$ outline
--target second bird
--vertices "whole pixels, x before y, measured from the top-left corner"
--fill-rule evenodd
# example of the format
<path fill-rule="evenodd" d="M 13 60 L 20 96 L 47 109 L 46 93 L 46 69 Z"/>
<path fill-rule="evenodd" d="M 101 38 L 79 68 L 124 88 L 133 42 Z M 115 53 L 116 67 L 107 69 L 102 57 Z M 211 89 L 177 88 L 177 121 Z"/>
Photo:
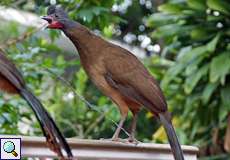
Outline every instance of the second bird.
<path fill-rule="evenodd" d="M 67 153 L 68 159 L 72 159 L 73 156 L 70 148 L 64 137 L 51 117 L 42 104 L 33 94 L 27 87 L 20 72 L 19 72 L 14 64 L 1 52 L 0 53 L 0 91 L 3 91 L 7 93 L 14 94 L 18 94 L 23 98 L 24 98 L 34 112 L 39 122 L 43 132 L 46 138 L 46 141 L 50 149 L 57 153 L 58 157 L 62 160 L 66 159 L 64 154 L 62 150 L 63 150 Z"/>
<path fill-rule="evenodd" d="M 119 125 L 112 138 L 113 141 L 119 140 L 119 133 L 128 114 L 129 110 L 133 113 L 133 118 L 129 140 L 131 142 L 135 140 L 134 136 L 136 128 L 137 115 L 143 106 L 159 118 L 165 129 L 169 140 L 174 157 L 177 160 L 182 160 L 184 159 L 182 150 L 171 122 L 171 116 L 167 109 L 167 104 L 163 94 L 156 80 L 151 75 L 141 62 L 132 54 L 128 51 L 118 46 L 111 43 L 96 35 L 84 26 L 79 23 L 68 18 L 67 13 L 62 8 L 54 6 L 50 6 L 48 10 L 48 16 L 42 18 L 49 22 L 48 28 L 62 30 L 69 39 L 73 42 L 79 53 L 82 66 L 92 81 L 97 87 L 100 90 L 114 102 L 119 108 L 121 115 L 121 119 Z"/>

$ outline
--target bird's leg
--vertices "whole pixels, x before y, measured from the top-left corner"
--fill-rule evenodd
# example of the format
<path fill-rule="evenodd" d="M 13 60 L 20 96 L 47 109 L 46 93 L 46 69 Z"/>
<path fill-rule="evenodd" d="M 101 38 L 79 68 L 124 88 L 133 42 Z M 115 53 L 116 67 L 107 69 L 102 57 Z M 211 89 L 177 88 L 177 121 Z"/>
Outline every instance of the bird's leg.
<path fill-rule="evenodd" d="M 136 127 L 138 116 L 138 115 L 139 114 L 135 113 L 134 112 L 133 117 L 131 125 L 131 129 L 130 134 L 128 140 L 128 141 L 132 143 L 138 143 L 138 142 L 135 138 Z"/>
<path fill-rule="evenodd" d="M 113 90 L 112 89 L 111 95 L 112 93 L 111 99 L 112 97 L 113 102 L 117 104 L 118 107 L 121 114 L 121 118 L 116 130 L 113 136 L 113 137 L 109 140 L 116 141 L 122 142 L 122 139 L 119 139 L 119 135 L 125 121 L 129 111 L 128 105 L 127 104 L 121 96 L 120 94 Z"/>
<path fill-rule="evenodd" d="M 125 115 L 122 115 L 121 119 L 117 128 L 112 138 L 112 141 L 119 141 L 119 136 L 121 129 L 122 128 L 127 116 L 127 114 L 123 114 Z"/>

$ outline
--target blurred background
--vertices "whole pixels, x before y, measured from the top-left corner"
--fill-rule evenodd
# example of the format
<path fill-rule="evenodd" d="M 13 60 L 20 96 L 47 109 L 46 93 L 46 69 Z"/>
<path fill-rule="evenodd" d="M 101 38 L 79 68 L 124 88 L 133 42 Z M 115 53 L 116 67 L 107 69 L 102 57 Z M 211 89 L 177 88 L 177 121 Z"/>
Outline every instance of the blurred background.
<path fill-rule="evenodd" d="M 166 96 L 169 108 L 174 116 L 173 120 L 180 142 L 187 145 L 197 145 L 200 149 L 200 159 L 204 160 L 225 159 L 230 159 L 230 54 L 230 0 L 94 0 L 0 0 L 0 48 L 5 51 L 10 59 L 14 61 L 24 76 L 29 87 L 40 99 L 54 118 L 65 136 L 89 139 L 110 138 L 116 128 L 111 119 L 118 122 L 119 116 L 116 106 L 107 98 L 100 93 L 90 81 L 81 67 L 77 52 L 67 38 L 59 31 L 55 31 L 41 28 L 45 22 L 39 18 L 46 14 L 47 7 L 51 4 L 60 4 L 67 10 L 71 18 L 87 26 L 97 34 L 116 44 L 126 48 L 139 57 L 152 74 L 159 82 Z M 33 113 L 24 101 L 17 96 L 12 97 L 6 94 L 0 93 L 0 134 L 43 135 Z M 140 114 L 137 126 L 137 140 L 145 142 L 168 143 L 163 129 L 153 115 L 144 110 Z M 89 108 L 70 88 L 57 79 L 57 74 L 70 82 L 74 89 L 88 101 L 94 109 Z M 124 126 L 128 130 L 131 115 Z M 123 134 L 123 138 L 127 137 Z"/>

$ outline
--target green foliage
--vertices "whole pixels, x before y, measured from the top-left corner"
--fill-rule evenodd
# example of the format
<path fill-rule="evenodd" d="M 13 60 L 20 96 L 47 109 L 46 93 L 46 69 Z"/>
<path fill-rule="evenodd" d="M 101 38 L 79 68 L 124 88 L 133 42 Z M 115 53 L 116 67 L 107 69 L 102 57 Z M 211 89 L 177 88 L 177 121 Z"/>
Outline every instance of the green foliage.
<path fill-rule="evenodd" d="M 118 122 L 120 118 L 118 109 L 110 100 L 102 95 L 89 80 L 85 73 L 81 68 L 78 58 L 76 54 L 67 53 L 53 43 L 58 39 L 61 34 L 57 31 L 45 30 L 43 34 L 49 35 L 51 43 L 47 39 L 40 36 L 40 32 L 32 35 L 28 38 L 6 48 L 7 55 L 17 66 L 21 70 L 26 82 L 28 86 L 39 98 L 54 118 L 60 128 L 67 137 L 92 138 L 111 138 L 116 127 L 112 120 Z M 104 35 L 109 37 L 113 35 L 113 27 L 120 22 L 123 23 L 120 18 L 111 12 L 111 8 L 114 3 L 119 3 L 119 1 L 90 1 L 72 1 L 67 3 L 66 1 L 58 1 L 66 10 L 69 10 L 69 15 L 74 19 L 93 29 L 98 29 L 103 31 Z M 41 135 L 41 131 L 39 125 L 27 104 L 18 96 L 11 96 L 7 95 L 7 99 L 5 99 L 6 93 L 0 94 L 0 111 L 4 116 L 0 117 L 0 124 L 2 127 L 0 134 L 10 134 Z M 19 36 L 24 33 L 30 32 L 33 28 L 22 27 L 17 23 L 4 21 L 0 26 L 0 46 L 4 47 L 6 42 Z M 24 3 L 20 4 L 14 3 L 4 3 L 4 4 L 25 10 L 29 10 L 44 16 L 48 4 L 43 1 L 35 1 L 35 3 Z M 146 113 L 144 110 L 140 115 L 141 125 L 138 124 L 138 130 L 143 130 L 143 124 L 150 126 L 148 130 L 138 133 L 138 139 L 145 140 L 150 140 L 154 129 L 151 119 L 146 118 Z M 88 106 L 83 100 L 74 94 L 72 90 L 57 78 L 57 74 L 63 77 L 70 82 L 74 90 L 80 95 L 85 97 L 88 102 L 92 104 L 93 109 Z M 28 127 L 28 130 L 21 127 L 23 126 Z M 122 137 L 128 137 L 123 134 Z M 130 123 L 130 118 L 127 122 Z"/>
<path fill-rule="evenodd" d="M 155 9 L 147 10 L 136 1 L 127 9 L 127 13 L 115 13 L 111 11 L 112 5 L 122 3 L 122 0 L 91 0 L 87 1 L 77 0 L 59 0 L 58 3 L 68 10 L 71 18 L 87 26 L 93 30 L 98 30 L 105 36 L 110 37 L 115 36 L 113 31 L 120 28 L 121 34 L 115 37 L 121 40 L 126 33 L 132 33 L 150 36 L 153 42 L 159 42 L 162 48 L 162 58 L 156 55 L 143 61 L 157 80 L 162 80 L 161 85 L 167 98 L 169 109 L 175 116 L 174 121 L 180 140 L 184 144 L 200 145 L 202 150 L 212 150 L 217 145 L 213 131 L 217 129 L 219 134 L 217 141 L 223 143 L 223 139 L 227 125 L 226 122 L 227 116 L 230 111 L 230 86 L 229 82 L 230 66 L 229 24 L 230 2 L 226 0 L 170 0 L 160 5 L 157 13 L 152 13 Z M 66 52 L 54 44 L 61 34 L 57 31 L 45 30 L 45 34 L 49 35 L 51 42 L 35 33 L 28 38 L 7 47 L 6 52 L 22 72 L 29 87 L 40 99 L 54 118 L 58 125 L 67 137 L 94 138 L 107 138 L 111 137 L 116 127 L 110 120 L 119 121 L 118 111 L 114 104 L 100 93 L 90 81 L 81 67 L 77 56 Z M 11 96 L 0 93 L 0 123 L 1 127 L 0 134 L 12 134 L 41 135 L 41 131 L 32 111 L 28 108 L 26 103 L 18 96 Z M 137 139 L 143 141 L 152 141 L 161 142 L 166 140 L 162 128 L 157 130 L 158 125 L 153 125 L 154 116 L 143 110 L 139 118 Z M 40 15 L 44 15 L 49 4 L 48 1 L 17 1 L 3 0 L 0 4 L 31 12 Z M 16 22 L 5 22 L 0 24 L 0 46 L 4 46 L 7 41 L 33 29 L 22 27 Z M 57 78 L 58 74 L 70 82 L 74 90 L 92 104 L 91 108 L 80 98 L 74 94 L 72 90 Z M 146 26 L 144 31 L 140 31 L 139 26 L 144 22 Z M 28 126 L 30 130 L 22 129 L 21 126 Z M 212 152 L 206 152 L 202 154 L 208 156 Z M 227 157 L 224 152 L 223 155 L 212 157 Z M 135 40 L 135 44 L 142 43 Z M 127 124 L 131 122 L 129 117 Z"/>
<path fill-rule="evenodd" d="M 56 46 L 49 43 L 46 39 L 33 35 L 30 38 L 11 46 L 6 50 L 7 56 L 15 62 L 22 72 L 29 87 L 42 101 L 45 106 L 50 106 L 46 107 L 55 118 L 62 128 L 66 129 L 64 133 L 69 136 L 80 136 L 81 133 L 84 137 L 89 137 L 81 132 L 81 130 L 86 130 L 86 127 L 93 122 L 99 114 L 86 108 L 84 103 L 77 99 L 73 99 L 70 101 L 64 101 L 63 97 L 70 92 L 67 87 L 63 86 L 63 84 L 59 82 L 45 69 L 48 68 L 57 74 L 67 74 L 65 71 L 66 68 L 74 68 L 74 72 L 79 69 L 79 63 L 76 63 L 76 59 L 70 62 L 65 61 L 65 54 Z M 1 127 L 0 134 L 36 134 L 41 135 L 41 131 L 32 111 L 27 107 L 26 109 L 27 104 L 17 96 L 12 97 L 5 94 L 1 93 L 0 97 L 0 114 L 1 112 L 0 123 Z M 2 46 L 4 47 L 4 42 L 8 40 L 19 36 L 23 31 L 27 32 L 31 30 L 31 28 L 26 29 L 20 27 L 20 25 L 13 22 L 5 22 L 1 24 L 0 29 L 1 37 L 0 41 Z M 73 82 L 75 82 L 77 88 L 83 92 L 87 85 L 83 83 L 88 83 L 85 75 L 81 71 L 76 75 L 68 75 Z M 60 33 L 49 31 L 50 36 L 53 41 L 57 38 Z M 1 1 L 1 4 L 5 4 L 10 6 L 13 5 L 10 1 Z M 100 17 L 101 11 L 95 8 L 94 12 Z M 84 116 L 88 113 L 92 116 L 87 119 L 89 120 L 84 120 Z M 33 127 L 28 130 L 21 128 L 23 126 L 21 125 Z M 20 4 L 19 8 L 24 8 Z M 87 134 L 92 134 L 89 130 Z M 72 116 L 72 119 L 67 119 Z M 62 112 L 62 110 L 68 112 Z"/>
<path fill-rule="evenodd" d="M 190 0 L 178 3 L 169 0 L 169 1 L 158 8 L 160 12 L 152 14 L 147 21 L 148 26 L 155 29 L 151 35 L 153 39 L 164 41 L 164 50 L 167 58 L 175 62 L 166 72 L 163 76 L 163 80 L 161 85 L 168 98 L 169 105 L 182 122 L 180 126 L 181 134 L 187 135 L 180 140 L 184 143 L 189 144 L 192 143 L 204 147 L 218 145 L 213 140 L 212 128 L 218 128 L 219 132 L 218 140 L 224 143 L 223 139 L 225 135 L 227 114 L 229 113 L 229 97 L 230 93 L 229 86 L 230 67 L 229 38 L 229 22 L 230 2 L 226 0 Z"/>
<path fill-rule="evenodd" d="M 111 13 L 111 9 L 113 4 L 115 3 L 119 3 L 120 0 L 103 0 L 99 1 L 95 0 L 86 1 L 76 0 L 70 1 L 60 0 L 58 4 L 63 6 L 65 9 L 69 11 L 69 14 L 72 19 L 76 20 L 93 29 L 99 29 L 100 31 L 104 31 L 104 29 L 114 24 L 118 23 L 123 20 L 119 17 Z M 46 6 L 47 4 L 43 2 L 42 5 Z M 105 31 L 103 33 L 106 35 Z"/>
<path fill-rule="evenodd" d="M 219 79 L 221 83 L 223 86 L 225 83 L 225 79 L 227 74 L 229 74 L 230 68 L 230 64 L 229 66 L 230 60 L 230 52 L 225 52 L 227 53 L 222 53 L 219 55 L 213 58 L 210 65 L 210 82 L 212 82 L 213 83 L 218 81 Z"/>
<path fill-rule="evenodd" d="M 223 13 L 228 15 L 230 14 L 229 10 L 230 4 L 226 1 L 212 0 L 207 0 L 207 3 L 208 7 L 214 10 L 219 11 Z"/>

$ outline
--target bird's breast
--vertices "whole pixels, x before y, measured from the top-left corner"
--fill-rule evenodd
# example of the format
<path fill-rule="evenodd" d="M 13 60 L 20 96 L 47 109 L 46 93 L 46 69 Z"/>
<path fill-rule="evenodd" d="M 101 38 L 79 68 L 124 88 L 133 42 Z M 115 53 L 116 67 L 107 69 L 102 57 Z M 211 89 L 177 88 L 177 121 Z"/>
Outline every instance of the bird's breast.
<path fill-rule="evenodd" d="M 89 63 L 91 62 L 84 63 L 83 61 L 82 65 L 85 71 L 90 79 L 95 85 L 96 87 L 104 93 L 108 91 L 105 90 L 109 87 L 107 82 L 104 77 L 107 72 L 107 71 L 103 62 L 104 61 L 102 61 L 98 59 L 99 60 L 94 60 L 96 61 Z"/>

